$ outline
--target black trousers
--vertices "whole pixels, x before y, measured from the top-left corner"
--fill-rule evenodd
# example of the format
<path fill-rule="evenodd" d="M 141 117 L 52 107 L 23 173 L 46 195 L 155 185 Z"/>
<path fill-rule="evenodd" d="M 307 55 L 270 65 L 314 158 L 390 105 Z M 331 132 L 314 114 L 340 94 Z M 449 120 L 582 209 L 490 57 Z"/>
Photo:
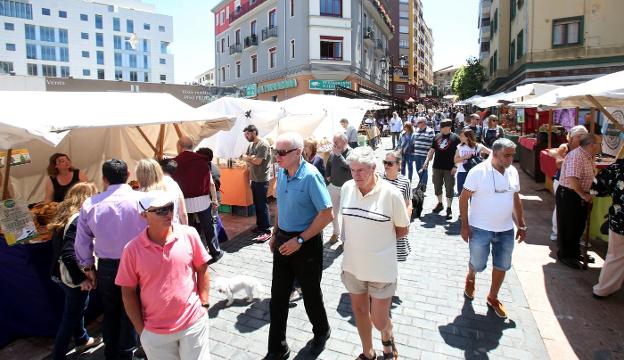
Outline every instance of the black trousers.
<path fill-rule="evenodd" d="M 205 210 L 195 213 L 189 213 L 188 216 L 189 225 L 194 227 L 198 232 L 211 257 L 215 258 L 217 256 L 221 253 L 221 250 L 217 234 L 215 228 L 216 222 L 212 215 L 211 211 L 212 205 Z"/>
<path fill-rule="evenodd" d="M 278 353 L 283 351 L 287 345 L 286 338 L 286 331 L 289 308 L 289 301 L 295 279 L 299 282 L 307 315 L 313 327 L 314 336 L 322 336 L 329 331 L 329 325 L 323 299 L 322 291 L 320 286 L 323 267 L 323 249 L 322 238 L 320 234 L 306 241 L 297 252 L 289 256 L 281 255 L 278 250 L 279 246 L 299 233 L 288 233 L 278 230 L 276 241 L 276 249 L 273 254 L 273 269 L 270 306 L 270 321 L 268 351 L 272 353 Z"/>
<path fill-rule="evenodd" d="M 557 256 L 560 258 L 580 260 L 580 240 L 585 229 L 588 210 L 588 204 L 574 191 L 561 185 L 557 189 L 556 195 L 557 219 L 557 226 L 558 230 L 557 241 L 558 249 Z"/>

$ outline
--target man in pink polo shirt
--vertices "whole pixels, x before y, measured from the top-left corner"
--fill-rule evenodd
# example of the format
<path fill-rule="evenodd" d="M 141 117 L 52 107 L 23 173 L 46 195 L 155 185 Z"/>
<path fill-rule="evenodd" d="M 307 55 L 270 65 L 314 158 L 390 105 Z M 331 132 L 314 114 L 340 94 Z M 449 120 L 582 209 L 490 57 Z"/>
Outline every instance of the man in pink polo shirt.
<path fill-rule="evenodd" d="M 172 223 L 174 205 L 172 200 L 165 191 L 155 190 L 147 193 L 139 202 L 139 207 L 148 224 L 147 228 L 125 246 L 115 283 L 122 288 L 123 303 L 127 313 L 141 339 L 141 343 L 149 360 L 166 359 L 209 359 L 209 334 L 207 313 L 209 286 L 208 262 L 210 258 L 204 247 L 196 230 L 192 227 Z"/>

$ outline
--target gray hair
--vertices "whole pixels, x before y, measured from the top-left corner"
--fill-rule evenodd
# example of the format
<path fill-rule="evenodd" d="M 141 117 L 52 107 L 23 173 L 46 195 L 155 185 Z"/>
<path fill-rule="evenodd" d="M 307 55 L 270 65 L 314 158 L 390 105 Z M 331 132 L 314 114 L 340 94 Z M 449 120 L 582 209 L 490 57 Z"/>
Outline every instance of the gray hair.
<path fill-rule="evenodd" d="M 416 124 L 423 122 L 425 122 L 428 120 L 424 117 L 417 117 L 416 120 Z"/>
<path fill-rule="evenodd" d="M 376 158 L 374 152 L 372 148 L 368 146 L 364 146 L 362 147 L 358 147 L 352 150 L 348 156 L 346 160 L 350 164 L 354 162 L 361 164 L 367 165 L 372 167 L 376 166 Z"/>
<path fill-rule="evenodd" d="M 334 138 L 338 137 L 345 142 L 348 142 L 348 139 L 345 133 L 346 132 L 338 132 L 336 133 L 335 133 L 333 138 L 336 139 Z"/>
<path fill-rule="evenodd" d="M 288 147 L 291 149 L 303 149 L 304 145 L 303 137 L 298 133 L 296 132 L 287 132 L 278 136 L 276 142 L 286 142 L 291 145 Z"/>
<path fill-rule="evenodd" d="M 588 132 L 585 126 L 581 125 L 577 125 L 577 126 L 572 127 L 569 132 L 569 137 L 571 138 L 577 136 L 577 135 L 588 134 Z"/>
<path fill-rule="evenodd" d="M 592 145 L 597 143 L 595 136 L 592 134 L 590 134 L 586 133 L 588 134 L 583 134 L 580 139 L 579 144 L 582 147 L 589 145 Z"/>
<path fill-rule="evenodd" d="M 396 161 L 401 161 L 402 157 L 401 158 L 401 153 L 398 151 L 389 151 L 386 153 L 386 157 L 388 156 L 392 156 L 395 160 Z"/>
<path fill-rule="evenodd" d="M 505 138 L 499 138 L 493 143 L 492 147 L 492 151 L 494 152 L 498 152 L 502 151 L 506 149 L 514 149 L 517 147 L 515 143 L 509 139 Z"/>

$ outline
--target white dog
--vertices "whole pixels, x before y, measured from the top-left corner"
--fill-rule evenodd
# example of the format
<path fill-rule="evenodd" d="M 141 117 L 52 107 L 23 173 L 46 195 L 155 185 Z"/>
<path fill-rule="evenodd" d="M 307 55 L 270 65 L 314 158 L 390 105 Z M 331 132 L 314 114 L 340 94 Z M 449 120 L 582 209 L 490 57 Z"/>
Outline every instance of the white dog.
<path fill-rule="evenodd" d="M 258 280 L 249 276 L 236 276 L 231 278 L 217 277 L 214 283 L 217 291 L 226 295 L 227 297 L 227 301 L 226 306 L 230 306 L 234 300 L 234 294 L 244 289 L 247 295 L 247 301 L 250 302 L 254 299 L 254 295 L 259 296 L 264 291 L 262 286 Z"/>

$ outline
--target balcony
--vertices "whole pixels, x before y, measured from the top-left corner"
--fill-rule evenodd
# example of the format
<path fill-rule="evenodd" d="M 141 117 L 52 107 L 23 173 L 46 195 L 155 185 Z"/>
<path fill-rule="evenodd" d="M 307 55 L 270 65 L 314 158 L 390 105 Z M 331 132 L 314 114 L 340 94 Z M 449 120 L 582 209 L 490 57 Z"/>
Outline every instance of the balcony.
<path fill-rule="evenodd" d="M 369 27 L 365 30 L 364 35 L 364 43 L 372 47 L 375 46 L 375 33 L 373 29 L 374 28 Z"/>
<path fill-rule="evenodd" d="M 276 26 L 272 26 L 274 27 L 267 27 L 263 29 L 262 30 L 261 34 L 262 40 L 263 41 L 273 38 L 277 38 L 278 36 L 278 27 Z"/>
<path fill-rule="evenodd" d="M 235 21 L 253 9 L 266 1 L 267 0 L 250 0 L 250 2 L 237 7 L 234 12 L 231 13 L 229 17 L 229 22 L 231 23 Z"/>
<path fill-rule="evenodd" d="M 257 46 L 258 44 L 258 39 L 257 35 L 254 34 L 246 37 L 245 36 L 244 43 L 244 47 L 245 49 L 249 48 L 253 46 Z"/>
<path fill-rule="evenodd" d="M 378 54 L 382 54 L 383 55 L 385 51 L 384 50 L 383 41 L 380 39 L 376 39 L 375 42 L 375 50 Z"/>
<path fill-rule="evenodd" d="M 240 44 L 235 44 L 230 46 L 229 49 L 229 54 L 231 55 L 238 54 L 242 52 L 242 44 L 238 43 Z"/>

